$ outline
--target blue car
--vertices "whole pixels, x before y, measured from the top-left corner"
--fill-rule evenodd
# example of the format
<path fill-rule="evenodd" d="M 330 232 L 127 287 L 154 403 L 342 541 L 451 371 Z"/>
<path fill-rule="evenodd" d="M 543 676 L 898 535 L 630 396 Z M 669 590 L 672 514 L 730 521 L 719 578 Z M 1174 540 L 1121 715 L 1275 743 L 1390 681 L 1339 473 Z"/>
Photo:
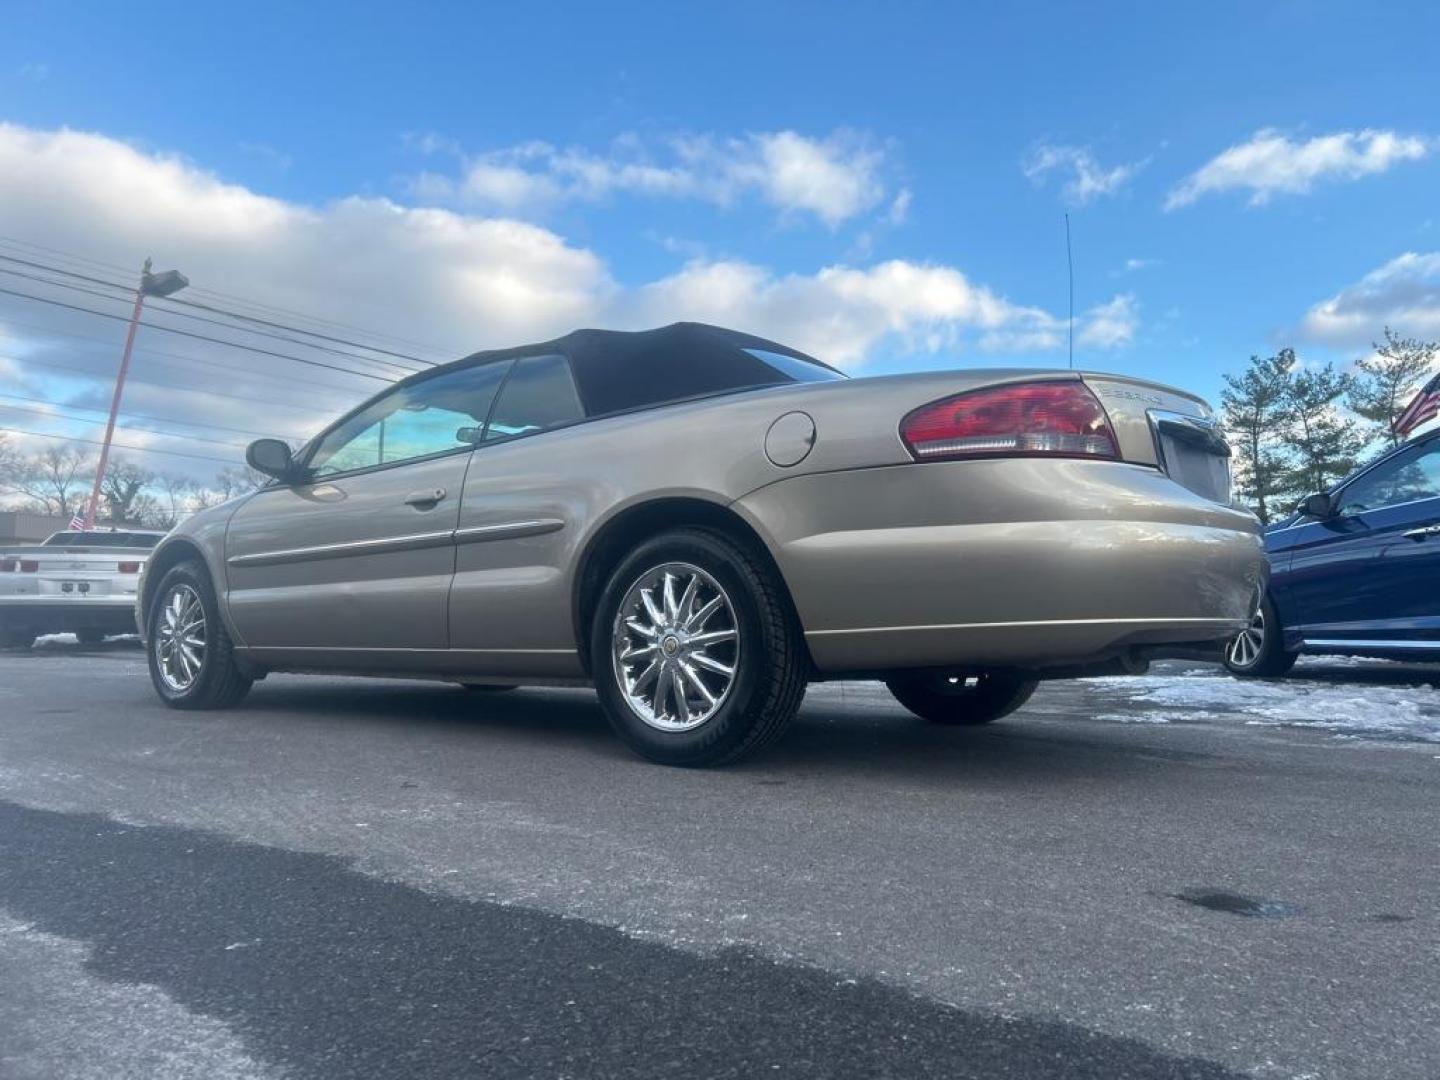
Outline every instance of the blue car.
<path fill-rule="evenodd" d="M 1226 648 L 1225 663 L 1233 675 L 1279 677 L 1289 670 L 1301 653 L 1440 660 L 1440 430 L 1403 444 L 1347 478 L 1331 491 L 1306 498 L 1293 517 L 1270 528 L 1264 538 L 1271 569 L 1270 587 L 1253 623 Z"/>

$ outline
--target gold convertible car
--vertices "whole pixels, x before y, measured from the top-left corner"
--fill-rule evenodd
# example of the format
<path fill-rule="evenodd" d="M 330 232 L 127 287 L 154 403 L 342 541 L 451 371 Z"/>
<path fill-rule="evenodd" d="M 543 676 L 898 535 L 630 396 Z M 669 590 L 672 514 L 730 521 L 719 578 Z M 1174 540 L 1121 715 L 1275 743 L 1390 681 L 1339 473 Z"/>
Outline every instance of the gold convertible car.
<path fill-rule="evenodd" d="M 984 724 L 1020 707 L 1040 679 L 1141 670 L 1150 658 L 1212 650 L 1251 622 L 1263 588 L 1264 562 L 1256 519 L 1230 505 L 1229 452 L 1202 400 L 1170 388 L 1119 376 L 1048 370 L 957 370 L 852 379 L 808 356 L 772 342 L 707 325 L 681 324 L 638 333 L 582 330 L 543 344 L 482 353 L 405 378 L 336 422 L 297 453 L 275 439 L 253 443 L 247 460 L 274 480 L 256 492 L 192 516 L 167 536 L 150 557 L 136 601 L 153 683 L 162 700 L 178 709 L 232 706 L 268 671 L 299 671 L 434 678 L 481 690 L 539 684 L 592 684 L 616 733 L 641 755 L 675 765 L 709 765 L 735 760 L 769 743 L 794 715 L 810 680 L 882 679 L 906 708 L 933 723 Z"/>

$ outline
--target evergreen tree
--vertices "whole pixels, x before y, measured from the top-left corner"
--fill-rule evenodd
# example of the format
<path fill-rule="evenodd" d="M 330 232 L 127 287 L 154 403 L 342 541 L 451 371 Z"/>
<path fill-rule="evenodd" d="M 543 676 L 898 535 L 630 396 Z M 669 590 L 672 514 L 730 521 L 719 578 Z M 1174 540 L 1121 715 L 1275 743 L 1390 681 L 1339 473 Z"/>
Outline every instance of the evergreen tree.
<path fill-rule="evenodd" d="M 1291 473 L 1291 487 L 1302 494 L 1325 491 L 1353 470 L 1367 441 L 1356 422 L 1341 413 L 1337 405 L 1350 389 L 1350 379 L 1328 363 L 1322 368 L 1303 368 L 1293 373 L 1287 387 L 1289 422 L 1283 441 L 1294 457 Z"/>
<path fill-rule="evenodd" d="M 1390 445 L 1398 445 L 1402 438 L 1394 431 L 1394 422 L 1413 398 L 1440 353 L 1440 343 L 1400 337 L 1387 326 L 1384 331 L 1385 343 L 1374 343 L 1375 355 L 1357 361 L 1347 397 L 1350 409 L 1369 423 L 1365 432 L 1372 441 L 1383 439 Z"/>
<path fill-rule="evenodd" d="M 1284 440 L 1290 417 L 1290 385 L 1297 358 L 1292 350 L 1287 349 L 1265 359 L 1252 355 L 1248 369 L 1240 376 L 1225 374 L 1222 401 L 1224 423 L 1236 452 L 1234 462 L 1238 494 L 1246 499 L 1263 524 L 1270 524 L 1276 503 L 1292 493 L 1293 473 L 1286 461 Z"/>

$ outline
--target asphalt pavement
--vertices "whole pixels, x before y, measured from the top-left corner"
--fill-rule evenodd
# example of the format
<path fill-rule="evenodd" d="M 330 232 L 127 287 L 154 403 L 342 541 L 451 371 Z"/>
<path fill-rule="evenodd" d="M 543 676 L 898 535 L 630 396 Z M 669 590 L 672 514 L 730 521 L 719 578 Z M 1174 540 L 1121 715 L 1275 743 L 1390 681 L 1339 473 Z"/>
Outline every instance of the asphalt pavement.
<path fill-rule="evenodd" d="M 1309 663 L 1296 683 L 1239 685 L 1205 670 L 1169 665 L 1144 682 L 1049 683 L 1022 713 L 984 730 L 946 730 L 914 721 L 873 684 L 813 686 L 797 724 L 771 753 L 735 768 L 701 773 L 636 761 L 610 736 L 591 694 L 573 689 L 476 694 L 439 684 L 272 676 L 233 712 L 187 715 L 157 704 L 134 645 L 56 646 L 0 655 L 0 1079 L 334 1077 L 1276 1077 L 1432 1079 L 1440 1074 L 1440 751 L 1433 668 Z"/>

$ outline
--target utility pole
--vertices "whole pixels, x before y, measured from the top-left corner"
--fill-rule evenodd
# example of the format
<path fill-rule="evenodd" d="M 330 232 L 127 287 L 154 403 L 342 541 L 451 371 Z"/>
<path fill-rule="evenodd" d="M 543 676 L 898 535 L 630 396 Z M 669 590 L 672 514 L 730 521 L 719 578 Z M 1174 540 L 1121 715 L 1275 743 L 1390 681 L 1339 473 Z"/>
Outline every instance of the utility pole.
<path fill-rule="evenodd" d="M 113 436 L 144 301 L 147 296 L 164 297 L 179 291 L 189 284 L 188 279 L 177 271 L 165 271 L 154 275 L 151 271 L 152 261 L 148 257 L 144 262 L 114 390 L 106 429 L 98 463 L 95 480 L 84 518 L 83 528 L 88 531 L 95 527 L 99 501 Z"/>

